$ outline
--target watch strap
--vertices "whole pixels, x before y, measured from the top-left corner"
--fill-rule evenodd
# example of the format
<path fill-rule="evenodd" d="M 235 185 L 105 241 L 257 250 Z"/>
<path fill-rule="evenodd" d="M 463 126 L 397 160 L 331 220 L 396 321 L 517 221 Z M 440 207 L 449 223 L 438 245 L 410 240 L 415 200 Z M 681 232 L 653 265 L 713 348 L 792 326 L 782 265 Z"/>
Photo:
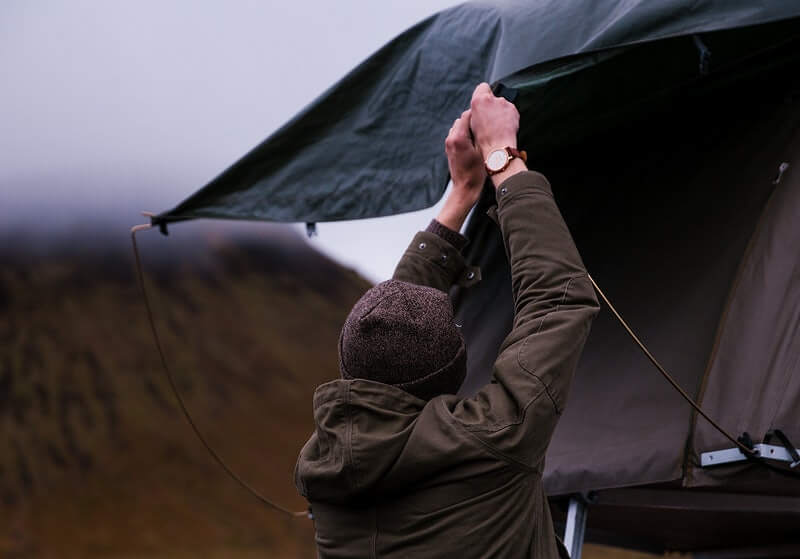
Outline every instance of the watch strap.
<path fill-rule="evenodd" d="M 526 151 L 522 150 L 517 150 L 516 148 L 506 147 L 506 150 L 510 157 L 509 161 L 515 157 L 520 159 L 524 162 L 527 162 L 527 155 Z"/>

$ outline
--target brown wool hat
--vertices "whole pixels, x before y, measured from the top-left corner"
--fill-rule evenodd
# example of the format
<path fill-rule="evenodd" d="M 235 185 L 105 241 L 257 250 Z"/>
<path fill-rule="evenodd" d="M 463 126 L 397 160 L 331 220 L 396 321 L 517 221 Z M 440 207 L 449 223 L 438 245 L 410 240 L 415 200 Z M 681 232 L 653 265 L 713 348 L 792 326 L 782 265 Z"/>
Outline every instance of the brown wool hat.
<path fill-rule="evenodd" d="M 346 379 L 361 378 L 392 385 L 427 401 L 440 394 L 455 394 L 466 376 L 466 351 L 461 333 L 455 325 L 451 303 L 447 294 L 439 290 L 396 280 L 390 280 L 374 286 L 355 304 L 342 329 L 339 342 L 339 356 L 341 376 Z"/>

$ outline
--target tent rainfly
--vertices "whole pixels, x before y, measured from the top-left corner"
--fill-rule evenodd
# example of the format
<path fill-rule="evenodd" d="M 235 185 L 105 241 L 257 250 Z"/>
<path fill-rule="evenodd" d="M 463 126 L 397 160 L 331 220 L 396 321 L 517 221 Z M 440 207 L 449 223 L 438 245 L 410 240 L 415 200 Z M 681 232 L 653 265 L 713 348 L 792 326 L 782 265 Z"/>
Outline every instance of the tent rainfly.
<path fill-rule="evenodd" d="M 581 361 L 571 396 L 548 453 L 545 482 L 556 517 L 578 536 L 584 520 L 587 540 L 641 549 L 691 551 L 698 557 L 800 557 L 800 471 L 793 443 L 800 443 L 800 34 L 800 3 L 775 0 L 667 0 L 661 1 L 513 0 L 462 4 L 432 16 L 389 42 L 263 143 L 178 206 L 151 219 L 165 231 L 168 223 L 197 217 L 312 222 L 384 216 L 429 207 L 442 196 L 448 179 L 441 134 L 467 105 L 473 87 L 488 80 L 516 102 L 522 117 L 520 143 L 532 156 L 532 165 L 550 178 L 560 206 L 590 272 L 652 350 L 681 383 L 724 428 L 761 451 L 762 461 L 749 460 L 667 386 L 608 311 L 598 315 Z M 499 233 L 483 211 L 475 211 L 467 226 L 469 262 L 483 268 L 482 282 L 469 290 L 454 289 L 452 295 L 468 346 L 469 374 L 463 390 L 468 394 L 484 383 L 512 317 L 510 276 Z M 491 205 L 493 192 L 487 188 L 478 209 Z"/>

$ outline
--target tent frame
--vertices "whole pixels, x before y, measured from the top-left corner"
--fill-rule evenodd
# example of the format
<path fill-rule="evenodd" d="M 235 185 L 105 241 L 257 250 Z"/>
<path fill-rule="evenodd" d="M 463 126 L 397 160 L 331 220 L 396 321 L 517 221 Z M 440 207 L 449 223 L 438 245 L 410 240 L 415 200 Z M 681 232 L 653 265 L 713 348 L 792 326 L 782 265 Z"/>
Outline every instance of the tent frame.
<path fill-rule="evenodd" d="M 739 462 L 748 460 L 748 457 L 743 454 L 739 448 L 734 447 L 713 451 L 703 452 L 701 455 L 701 467 L 707 467 L 730 463 Z M 764 459 L 780 461 L 789 463 L 790 468 L 794 468 L 800 465 L 800 461 L 794 459 L 787 447 L 760 443 L 753 446 L 756 455 Z M 800 449 L 796 449 L 795 452 L 800 454 Z"/>
<path fill-rule="evenodd" d="M 580 559 L 585 538 L 585 532 L 588 509 L 588 504 L 587 500 L 580 496 L 572 496 L 569 502 L 563 541 L 571 559 Z"/>

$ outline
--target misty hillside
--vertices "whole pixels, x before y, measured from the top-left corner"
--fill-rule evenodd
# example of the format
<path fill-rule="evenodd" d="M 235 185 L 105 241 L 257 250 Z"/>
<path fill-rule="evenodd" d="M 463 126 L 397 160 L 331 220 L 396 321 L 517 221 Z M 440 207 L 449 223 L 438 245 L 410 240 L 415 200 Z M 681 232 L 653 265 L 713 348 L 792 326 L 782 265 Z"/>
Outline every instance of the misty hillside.
<path fill-rule="evenodd" d="M 133 272 L 133 259 L 125 243 L 77 242 L 29 250 L 19 238 L 0 247 L 0 533 L 0 557 L 176 556 L 231 556 L 227 550 L 253 550 L 270 557 L 313 556 L 313 533 L 308 519 L 287 520 L 265 508 L 233 482 L 211 460 L 188 427 L 163 376 Z M 212 444 L 249 483 L 291 509 L 305 508 L 292 483 L 293 460 L 311 429 L 311 396 L 315 385 L 337 376 L 336 339 L 347 311 L 369 283 L 289 235 L 248 240 L 206 236 L 188 245 L 150 233 L 142 250 L 155 313 L 167 356 L 195 419 Z"/>

